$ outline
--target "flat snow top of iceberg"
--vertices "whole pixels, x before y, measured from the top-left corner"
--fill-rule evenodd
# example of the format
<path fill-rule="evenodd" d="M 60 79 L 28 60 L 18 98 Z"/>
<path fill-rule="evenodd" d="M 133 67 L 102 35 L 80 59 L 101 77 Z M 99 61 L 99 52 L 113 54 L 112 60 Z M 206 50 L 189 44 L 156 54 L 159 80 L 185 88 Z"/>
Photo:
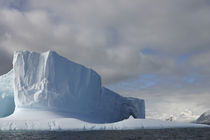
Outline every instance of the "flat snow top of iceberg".
<path fill-rule="evenodd" d="M 16 111 L 15 116 L 13 115 L 10 116 L 5 118 L 0 119 L 0 130 L 50 130 L 57 131 L 62 130 L 60 131 L 70 130 L 74 131 L 105 130 L 125 130 L 146 129 L 154 129 L 175 128 L 193 128 L 210 127 L 210 126 L 197 124 L 189 123 L 171 122 L 158 120 L 146 119 L 134 119 L 132 116 L 128 119 L 121 121 L 113 123 L 104 123 L 102 124 L 90 123 L 76 119 L 72 118 L 65 118 L 65 114 L 53 113 L 54 112 L 35 110 L 28 112 L 28 110 L 18 110 L 20 111 Z"/>

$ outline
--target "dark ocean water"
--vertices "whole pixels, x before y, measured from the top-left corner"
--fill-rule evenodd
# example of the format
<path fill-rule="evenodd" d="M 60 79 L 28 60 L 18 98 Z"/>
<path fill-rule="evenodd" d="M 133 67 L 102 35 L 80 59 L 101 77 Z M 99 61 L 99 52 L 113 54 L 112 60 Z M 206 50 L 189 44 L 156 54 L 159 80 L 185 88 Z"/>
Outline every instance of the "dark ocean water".
<path fill-rule="evenodd" d="M 162 140 L 210 140 L 210 128 L 179 128 L 174 129 L 167 129 L 145 130 L 138 130 L 118 131 L 119 130 L 111 131 L 80 131 L 82 132 L 76 131 L 0 131 L 0 140 L 51 140 L 55 139 L 62 140 L 157 140 L 155 139 Z"/>

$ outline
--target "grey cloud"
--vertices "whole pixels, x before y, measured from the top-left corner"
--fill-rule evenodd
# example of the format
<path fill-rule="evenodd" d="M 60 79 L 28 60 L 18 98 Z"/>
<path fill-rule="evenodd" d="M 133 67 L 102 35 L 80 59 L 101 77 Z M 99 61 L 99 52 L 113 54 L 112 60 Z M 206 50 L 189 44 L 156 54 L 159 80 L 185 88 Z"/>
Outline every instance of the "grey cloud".
<path fill-rule="evenodd" d="M 210 5 L 206 0 L 196 1 L 198 0 L 174 1 L 162 0 L 158 1 L 150 0 L 137 0 L 131 1 L 127 0 L 119 1 L 106 0 L 102 1 L 91 0 L 85 1 L 65 0 L 61 2 L 57 0 L 46 0 L 39 2 L 36 0 L 29 0 L 24 11 L 18 8 L 18 2 L 10 1 L 10 6 L 12 2 L 17 7 L 0 10 L 0 21 L 1 41 L 0 45 L 12 55 L 13 50 L 26 49 L 40 51 L 45 51 L 49 49 L 55 50 L 72 60 L 85 65 L 94 69 L 102 75 L 105 83 L 111 83 L 134 78 L 141 74 L 152 73 L 162 76 L 167 75 L 182 76 L 191 72 L 194 67 L 198 67 L 197 61 L 190 63 L 191 60 L 181 63 L 177 63 L 174 57 L 189 53 L 195 53 L 200 52 L 200 55 L 204 55 L 209 48 L 210 43 L 209 36 L 210 19 L 208 15 L 210 14 Z M 148 55 L 141 53 L 141 48 L 148 48 L 159 51 L 159 55 Z M 203 71 L 195 71 L 199 74 L 203 74 Z"/>
<path fill-rule="evenodd" d="M 197 55 L 192 56 L 191 60 L 190 58 L 190 63 L 193 67 L 197 73 L 200 73 L 207 78 L 209 78 L 210 80 L 210 75 L 209 71 L 210 67 L 210 60 L 209 62 L 210 54 L 210 50 L 207 51 L 203 53 L 200 53 Z"/>
<path fill-rule="evenodd" d="M 27 4 L 27 0 L 0 0 L 0 7 L 5 8 L 16 8 L 20 10 L 24 10 L 26 8 Z"/>
<path fill-rule="evenodd" d="M 134 45 L 143 46 L 150 46 L 168 53 L 186 53 L 192 50 L 197 50 L 202 46 L 206 47 L 206 44 L 209 44 L 209 40 L 208 37 L 209 33 L 207 29 L 210 24 L 210 20 L 208 16 L 209 11 L 209 6 L 205 0 L 198 1 L 194 0 L 188 1 L 170 1 L 162 0 L 158 2 L 141 0 L 143 1 L 118 1 L 114 2 L 109 0 L 107 1 L 97 1 L 91 0 L 86 2 L 76 1 L 69 1 L 65 3 L 58 3 L 58 1 L 52 2 L 50 4 L 53 8 L 55 13 L 59 12 L 59 15 L 65 15 L 65 20 L 69 19 L 76 24 L 90 27 L 94 26 L 94 30 L 97 27 L 102 28 L 110 25 L 115 28 L 116 32 L 117 30 L 121 36 L 121 43 L 129 43 L 129 45 L 133 47 Z M 37 4 L 34 1 L 33 6 L 38 7 L 48 7 L 47 2 L 44 4 Z"/>
<path fill-rule="evenodd" d="M 12 59 L 11 55 L 9 55 L 7 51 L 6 51 L 0 47 L 0 64 L 1 64 L 0 68 L 0 72 L 1 74 L 5 74 L 6 73 L 12 69 Z"/>

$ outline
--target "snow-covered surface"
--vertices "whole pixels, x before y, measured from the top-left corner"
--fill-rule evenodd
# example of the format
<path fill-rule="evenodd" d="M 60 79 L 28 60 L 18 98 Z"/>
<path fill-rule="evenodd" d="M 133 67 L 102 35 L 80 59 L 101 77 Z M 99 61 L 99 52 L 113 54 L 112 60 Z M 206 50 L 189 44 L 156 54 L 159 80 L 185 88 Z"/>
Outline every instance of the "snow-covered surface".
<path fill-rule="evenodd" d="M 131 116 L 127 119 L 118 122 L 110 123 L 92 123 L 73 118 L 70 118 L 68 113 L 56 112 L 51 111 L 47 110 L 31 109 L 20 108 L 22 109 L 16 109 L 14 114 L 5 118 L 0 119 L 0 130 L 49 130 L 58 131 L 71 130 L 76 131 L 103 130 L 124 130 L 145 129 L 153 129 L 174 128 L 193 128 L 210 127 L 210 126 L 190 123 L 188 123 L 172 122 L 159 120 L 149 119 L 135 119 Z"/>
<path fill-rule="evenodd" d="M 56 114 L 56 115 L 51 112 L 43 112 L 45 111 L 38 112 L 35 111 L 28 114 L 38 116 L 38 118 L 38 120 L 35 116 L 33 119 L 28 120 L 22 115 L 26 115 L 28 113 L 24 114 L 24 113 L 18 117 L 15 118 L 11 117 L 0 119 L 0 130 L 51 130 L 55 131 L 64 130 L 82 131 L 97 130 L 124 130 L 145 129 L 154 129 L 173 128 L 186 128 L 188 127 L 193 128 L 210 127 L 210 126 L 188 123 L 184 123 L 170 122 L 158 120 L 146 119 L 135 119 L 131 117 L 129 119 L 113 123 L 106 123 L 102 124 L 90 123 L 76 119 L 72 118 L 59 118 L 59 115 Z M 45 115 L 47 117 L 45 118 L 44 118 Z M 42 115 L 43 117 L 39 117 Z"/>
<path fill-rule="evenodd" d="M 13 70 L 10 71 L 10 72 L 2 76 L 0 76 L 0 117 L 4 117 L 9 115 L 12 114 L 15 108 L 14 98 L 13 91 L 13 83 L 14 79 Z"/>

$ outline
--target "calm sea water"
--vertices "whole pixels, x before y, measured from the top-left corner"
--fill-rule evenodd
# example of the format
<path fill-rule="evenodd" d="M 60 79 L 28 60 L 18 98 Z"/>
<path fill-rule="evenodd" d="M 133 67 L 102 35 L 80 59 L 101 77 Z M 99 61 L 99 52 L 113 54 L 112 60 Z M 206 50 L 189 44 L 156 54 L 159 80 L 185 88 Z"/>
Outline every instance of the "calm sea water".
<path fill-rule="evenodd" d="M 182 128 L 178 129 L 170 129 L 148 130 L 139 130 L 117 131 L 83 131 L 79 132 L 71 131 L 0 131 L 0 140 L 41 140 L 39 139 L 50 140 L 54 139 L 63 140 L 115 140 L 151 140 L 149 139 L 154 140 L 156 139 L 161 140 L 210 140 L 210 128 Z"/>

